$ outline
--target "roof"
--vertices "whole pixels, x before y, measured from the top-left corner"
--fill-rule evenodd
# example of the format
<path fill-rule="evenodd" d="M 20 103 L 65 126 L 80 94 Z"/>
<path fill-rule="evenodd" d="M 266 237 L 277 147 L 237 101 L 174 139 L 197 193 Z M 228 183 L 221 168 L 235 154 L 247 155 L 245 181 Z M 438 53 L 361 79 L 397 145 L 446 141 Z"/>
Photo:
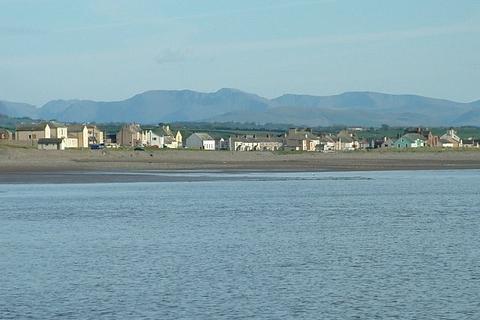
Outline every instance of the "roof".
<path fill-rule="evenodd" d="M 354 138 L 347 135 L 341 135 L 337 136 L 338 141 L 339 141 L 346 143 L 351 143 L 355 141 L 355 139 Z"/>
<path fill-rule="evenodd" d="M 458 143 L 461 142 L 452 137 L 448 136 L 443 136 L 438 140 L 442 143 Z"/>
<path fill-rule="evenodd" d="M 173 132 L 172 134 L 171 130 L 168 130 L 164 127 L 156 127 L 158 128 L 154 128 L 150 129 L 153 133 L 159 136 L 173 136 Z"/>
<path fill-rule="evenodd" d="M 54 129 L 60 127 L 66 127 L 64 124 L 56 122 L 41 122 L 39 123 L 35 123 L 21 124 L 17 125 L 16 130 L 17 131 L 40 131 L 44 130 L 47 124 L 52 129 Z"/>
<path fill-rule="evenodd" d="M 4 128 L 0 128 L 0 133 L 6 133 L 11 134 L 11 130 L 10 132 L 9 130 Z"/>
<path fill-rule="evenodd" d="M 214 138 L 212 138 L 209 134 L 205 133 L 194 133 L 190 136 L 194 136 L 194 135 L 198 137 L 199 139 L 204 140 L 214 140 Z"/>
<path fill-rule="evenodd" d="M 426 140 L 424 136 L 417 133 L 408 133 L 404 135 L 400 138 L 406 139 L 413 142 L 417 140 L 421 140 L 424 141 Z"/>
<path fill-rule="evenodd" d="M 311 130 L 312 129 L 295 129 L 291 128 L 293 129 L 289 129 L 285 136 L 287 140 L 295 140 L 314 139 L 318 139 L 318 135 L 314 134 Z"/>
<path fill-rule="evenodd" d="M 38 140 L 38 144 L 58 144 L 62 143 L 63 139 L 55 138 L 42 138 Z"/>
<path fill-rule="evenodd" d="M 28 124 L 20 124 L 16 126 L 16 131 L 40 131 L 44 130 L 47 124 L 48 123 L 32 123 Z"/>
<path fill-rule="evenodd" d="M 70 133 L 79 132 L 83 132 L 83 130 L 84 130 L 86 126 L 84 125 L 70 125 L 66 128 L 68 128 L 68 132 Z"/>
<path fill-rule="evenodd" d="M 328 135 L 321 135 L 319 139 L 321 143 L 327 142 L 334 143 L 335 141 L 335 140 L 332 136 Z"/>
<path fill-rule="evenodd" d="M 264 136 L 248 135 L 245 135 L 241 136 L 233 136 L 229 138 L 233 140 L 231 141 L 248 142 L 275 142 L 282 143 L 283 145 L 283 140 L 281 137 L 275 136 Z"/>

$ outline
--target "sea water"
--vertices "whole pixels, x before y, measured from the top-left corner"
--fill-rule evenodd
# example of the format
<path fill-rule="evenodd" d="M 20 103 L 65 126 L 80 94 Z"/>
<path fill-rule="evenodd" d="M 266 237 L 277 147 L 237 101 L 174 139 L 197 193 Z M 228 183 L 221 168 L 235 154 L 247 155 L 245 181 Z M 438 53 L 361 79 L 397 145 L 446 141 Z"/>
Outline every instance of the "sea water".
<path fill-rule="evenodd" d="M 480 171 L 420 171 L 335 173 L 247 173 L 221 176 L 218 172 L 211 181 L 99 184 L 0 184 L 0 319 L 349 319 L 480 319 Z"/>

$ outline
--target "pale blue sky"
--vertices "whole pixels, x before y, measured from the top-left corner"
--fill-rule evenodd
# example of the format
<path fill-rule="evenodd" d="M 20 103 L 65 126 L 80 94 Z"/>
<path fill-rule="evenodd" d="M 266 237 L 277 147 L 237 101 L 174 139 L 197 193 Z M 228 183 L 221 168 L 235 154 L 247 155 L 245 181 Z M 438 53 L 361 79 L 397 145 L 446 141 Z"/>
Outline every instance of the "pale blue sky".
<path fill-rule="evenodd" d="M 480 0 L 244 0 L 240 1 L 210 0 L 0 0 L 0 99 L 42 104 L 51 99 L 64 98 L 79 98 L 101 100 L 118 100 L 149 89 L 189 89 L 213 92 L 222 87 L 232 87 L 270 97 L 286 93 L 325 95 L 354 90 L 378 91 L 392 93 L 411 93 L 463 101 L 480 99 Z"/>

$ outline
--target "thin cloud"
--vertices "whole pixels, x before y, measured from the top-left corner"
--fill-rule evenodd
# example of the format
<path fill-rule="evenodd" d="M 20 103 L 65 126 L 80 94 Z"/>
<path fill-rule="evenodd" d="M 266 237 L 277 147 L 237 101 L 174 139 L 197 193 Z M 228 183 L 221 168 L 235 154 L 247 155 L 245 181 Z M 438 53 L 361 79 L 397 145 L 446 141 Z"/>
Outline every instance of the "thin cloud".
<path fill-rule="evenodd" d="M 9 36 L 22 36 L 37 35 L 44 34 L 47 32 L 46 30 L 29 28 L 28 27 L 14 26 L 0 26 L 0 35 Z"/>
<path fill-rule="evenodd" d="M 314 37 L 287 38 L 281 39 L 244 42 L 219 43 L 201 47 L 202 50 L 211 51 L 242 51 L 263 50 L 276 49 L 276 50 L 324 45 L 360 44 L 363 43 L 385 41 L 396 41 L 408 39 L 424 38 L 426 37 L 452 35 L 470 33 L 480 33 L 480 26 L 475 26 L 467 24 L 460 24 L 456 25 L 424 27 L 422 28 L 392 31 L 371 32 L 366 33 L 330 35 L 325 35 Z"/>
<path fill-rule="evenodd" d="M 167 64 L 184 62 L 185 61 L 189 58 L 191 51 L 187 49 L 178 49 L 169 48 L 165 49 L 161 52 L 155 57 L 155 62 L 158 64 L 163 65 Z"/>

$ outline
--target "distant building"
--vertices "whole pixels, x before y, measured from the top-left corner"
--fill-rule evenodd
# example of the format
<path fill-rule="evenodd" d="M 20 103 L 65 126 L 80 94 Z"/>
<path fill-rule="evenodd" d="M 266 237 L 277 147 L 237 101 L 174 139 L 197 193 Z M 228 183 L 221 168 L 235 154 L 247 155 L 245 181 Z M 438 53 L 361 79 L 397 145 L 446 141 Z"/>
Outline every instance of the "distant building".
<path fill-rule="evenodd" d="M 478 139 L 474 139 L 470 137 L 470 138 L 463 140 L 462 141 L 462 147 L 467 148 L 480 148 L 480 140 Z"/>
<path fill-rule="evenodd" d="M 37 141 L 42 138 L 55 138 L 64 139 L 68 138 L 67 134 L 68 130 L 66 125 L 60 123 L 52 122 L 40 122 L 42 123 L 20 124 L 16 127 L 15 139 L 19 141 Z"/>
<path fill-rule="evenodd" d="M 264 136 L 250 135 L 237 135 L 229 137 L 229 147 L 231 151 L 274 151 L 281 150 L 284 144 L 284 140 L 282 137 L 269 135 Z"/>
<path fill-rule="evenodd" d="M 142 130 L 142 145 L 150 147 L 162 148 L 164 147 L 165 137 L 160 131 L 157 127 L 152 129 L 146 129 Z"/>
<path fill-rule="evenodd" d="M 335 149 L 339 151 L 352 151 L 360 148 L 360 144 L 358 140 L 355 135 L 351 132 L 347 130 L 341 130 L 336 136 L 336 144 Z"/>
<path fill-rule="evenodd" d="M 374 139 L 370 140 L 369 147 L 369 148 L 373 149 L 382 148 L 389 148 L 394 146 L 394 141 L 391 139 L 387 137 L 382 138 L 384 139 Z"/>
<path fill-rule="evenodd" d="M 327 135 L 320 135 L 319 138 L 319 143 L 316 147 L 316 151 L 323 152 L 332 152 L 336 150 L 336 139 L 329 134 L 325 134 Z"/>
<path fill-rule="evenodd" d="M 215 141 L 216 147 L 215 145 L 216 150 L 229 150 L 228 141 L 223 138 L 218 138 L 220 139 L 216 139 Z"/>
<path fill-rule="evenodd" d="M 406 134 L 405 134 L 395 141 L 394 146 L 397 148 L 414 148 L 425 147 L 426 145 L 426 140 L 424 136 L 417 133 L 408 133 Z"/>
<path fill-rule="evenodd" d="M 317 145 L 321 143 L 318 135 L 314 134 L 310 128 L 290 128 L 285 135 L 285 140 L 284 147 L 289 150 L 298 151 L 317 151 Z"/>
<path fill-rule="evenodd" d="M 37 148 L 40 150 L 65 150 L 66 146 L 65 143 L 65 139 L 61 138 L 40 138 L 39 140 L 38 138 Z"/>
<path fill-rule="evenodd" d="M 89 142 L 88 129 L 86 125 L 69 125 L 68 128 L 68 141 L 65 143 L 70 146 L 68 147 L 79 148 L 88 148 L 89 146 Z"/>
<path fill-rule="evenodd" d="M 183 139 L 182 135 L 180 131 L 177 131 L 177 132 L 175 136 L 174 145 L 172 145 L 176 148 L 182 148 L 183 146 Z"/>
<path fill-rule="evenodd" d="M 86 125 L 88 132 L 88 145 L 99 144 L 104 144 L 105 142 L 104 132 L 98 127 L 96 125 L 88 124 Z"/>
<path fill-rule="evenodd" d="M 168 125 L 161 125 L 161 126 L 144 130 L 142 132 L 142 141 L 144 145 L 149 146 L 161 148 L 170 148 L 175 149 L 183 147 L 182 136 L 178 130 L 176 134 L 174 134 Z"/>
<path fill-rule="evenodd" d="M 116 143 L 122 146 L 133 147 L 137 146 L 142 144 L 142 141 L 141 128 L 139 124 L 131 123 L 133 124 L 124 125 L 117 134 L 116 137 Z"/>
<path fill-rule="evenodd" d="M 453 129 L 449 129 L 445 134 L 440 137 L 439 142 L 439 146 L 443 147 L 444 148 L 459 148 L 463 146 L 462 140 L 457 134 L 457 132 Z"/>
<path fill-rule="evenodd" d="M 13 137 L 12 132 L 6 129 L 0 128 L 0 140 L 12 140 Z"/>
<path fill-rule="evenodd" d="M 215 150 L 216 144 L 215 139 L 210 136 L 209 134 L 205 133 L 193 133 L 193 134 L 189 136 L 186 140 L 186 148 L 193 149 L 214 150 Z"/>
<path fill-rule="evenodd" d="M 404 134 L 413 133 L 419 134 L 419 135 L 423 136 L 423 138 L 425 142 L 425 146 L 432 147 L 437 147 L 439 144 L 439 137 L 435 135 L 429 130 L 426 128 L 422 128 L 418 127 L 416 128 L 409 128 L 404 131 Z"/>

